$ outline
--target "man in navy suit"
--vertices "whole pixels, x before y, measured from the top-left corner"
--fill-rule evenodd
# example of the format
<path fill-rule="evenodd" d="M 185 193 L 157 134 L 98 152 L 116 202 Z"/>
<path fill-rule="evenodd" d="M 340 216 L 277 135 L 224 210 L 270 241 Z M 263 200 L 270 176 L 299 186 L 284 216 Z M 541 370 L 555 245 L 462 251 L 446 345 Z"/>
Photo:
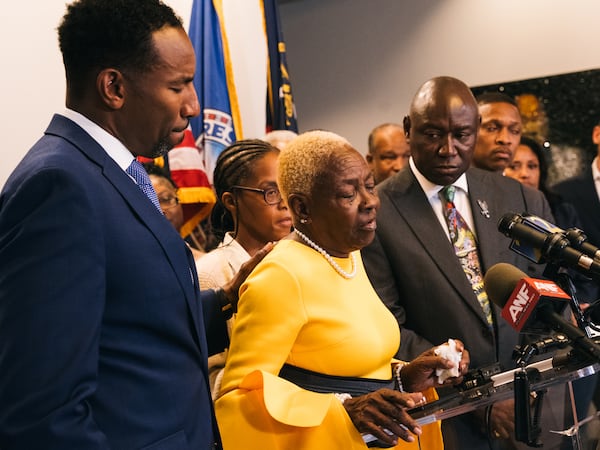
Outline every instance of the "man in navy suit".
<path fill-rule="evenodd" d="M 182 140 L 190 118 L 199 114 L 198 100 L 192 82 L 195 69 L 194 50 L 178 16 L 158 0 L 80 0 L 70 5 L 58 29 L 67 80 L 66 112 L 54 116 L 44 136 L 31 149 L 8 180 L 0 196 L 0 449 L 209 449 L 221 447 L 207 380 L 207 356 L 227 347 L 226 310 L 235 303 L 240 282 L 269 248 L 263 249 L 236 280 L 219 290 L 200 293 L 192 255 L 172 226 L 126 171 L 136 156 L 157 157 Z"/>

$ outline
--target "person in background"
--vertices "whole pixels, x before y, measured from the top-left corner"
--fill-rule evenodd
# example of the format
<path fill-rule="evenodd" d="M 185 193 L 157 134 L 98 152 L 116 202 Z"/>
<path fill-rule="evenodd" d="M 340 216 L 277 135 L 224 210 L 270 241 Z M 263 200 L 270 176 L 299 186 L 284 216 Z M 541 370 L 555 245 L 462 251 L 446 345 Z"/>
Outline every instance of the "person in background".
<path fill-rule="evenodd" d="M 229 146 L 218 157 L 214 171 L 213 180 L 217 201 L 211 214 L 212 230 L 217 233 L 220 245 L 195 262 L 201 289 L 211 289 L 219 287 L 233 279 L 243 263 L 247 261 L 269 242 L 279 241 L 291 232 L 292 222 L 291 214 L 277 186 L 276 172 L 279 149 L 261 140 L 240 140 Z M 218 392 L 220 378 L 219 374 L 225 363 L 226 352 L 209 357 L 209 368 L 213 398 Z"/>
<path fill-rule="evenodd" d="M 596 148 L 596 155 L 591 164 L 579 175 L 565 180 L 554 185 L 553 190 L 563 198 L 574 206 L 581 221 L 581 228 L 587 236 L 589 243 L 595 246 L 600 246 L 600 122 L 593 127 L 591 134 L 592 141 Z M 597 410 L 600 410 L 600 384 L 597 385 L 594 397 L 594 402 Z"/>
<path fill-rule="evenodd" d="M 539 189 L 543 192 L 547 189 L 545 183 L 545 178 L 547 174 L 547 166 L 541 146 L 534 140 L 525 136 L 522 136 L 519 144 L 513 156 L 512 160 L 504 170 L 503 174 L 520 182 L 525 185 L 535 189 Z"/>
<path fill-rule="evenodd" d="M 477 137 L 477 141 L 472 160 L 473 166 L 484 170 L 502 172 L 510 162 L 521 138 L 522 130 L 522 122 L 516 101 L 508 95 L 498 92 L 480 94 L 476 99 L 481 120 Z"/>
<path fill-rule="evenodd" d="M 179 233 L 184 222 L 183 215 L 183 210 L 179 202 L 177 191 L 177 186 L 164 169 L 152 163 L 144 163 L 143 166 L 148 174 L 153 187 L 157 195 L 160 207 L 165 216 Z M 189 246 L 195 261 L 205 254 L 204 251 Z"/>
<path fill-rule="evenodd" d="M 577 212 L 572 204 L 563 200 L 561 196 L 556 193 L 546 185 L 548 170 L 548 165 L 541 146 L 538 142 L 531 138 L 523 136 L 514 154 L 512 161 L 504 170 L 503 175 L 513 178 L 525 185 L 535 189 L 539 189 L 546 197 L 550 206 L 557 225 L 564 229 L 574 227 L 581 227 L 580 221 Z"/>
<path fill-rule="evenodd" d="M 366 160 L 374 175 L 375 182 L 378 183 L 393 175 L 403 168 L 408 162 L 410 155 L 410 148 L 403 129 L 401 125 L 390 123 L 385 123 L 374 128 L 369 135 L 368 140 L 368 152 L 366 156 Z"/>
<path fill-rule="evenodd" d="M 436 369 L 454 371 L 444 385 L 459 382 L 468 365 L 468 353 L 458 341 L 455 363 L 436 355 L 430 350 L 406 365 L 391 360 L 400 343 L 400 334 L 393 317 L 378 298 L 365 273 L 359 250 L 372 240 L 376 226 L 376 212 L 379 204 L 372 175 L 362 155 L 340 136 L 324 131 L 302 133 L 282 151 L 279 158 L 278 185 L 292 213 L 295 233 L 277 243 L 272 252 L 255 269 L 240 290 L 240 301 L 219 397 L 215 404 L 225 449 L 367 449 L 361 433 L 373 435 L 391 447 L 442 449 L 438 422 L 419 427 L 406 411 L 422 401 L 422 391 L 439 384 Z M 433 391 L 426 394 L 432 400 Z"/>
<path fill-rule="evenodd" d="M 497 231 L 497 223 L 507 211 L 527 211 L 551 221 L 552 217 L 547 202 L 541 193 L 494 172 L 469 167 L 476 144 L 479 125 L 479 114 L 476 101 L 466 83 L 451 77 L 436 77 L 423 84 L 412 99 L 409 115 L 403 120 L 411 150 L 411 158 L 407 167 L 378 186 L 381 201 L 374 241 L 362 251 L 369 278 L 380 298 L 394 314 L 402 337 L 398 358 L 408 360 L 451 336 L 461 340 L 470 351 L 472 367 L 477 368 L 498 364 L 501 370 L 514 369 L 513 350 L 518 341 L 518 334 L 501 316 L 500 308 L 490 303 L 482 283 L 486 270 L 500 262 L 512 264 L 527 273 L 528 261 L 509 249 L 510 240 Z M 452 450 L 498 448 L 514 434 L 514 402 L 508 399 L 481 410 L 442 421 L 445 448 Z"/>
<path fill-rule="evenodd" d="M 574 206 L 581 220 L 583 230 L 586 234 L 590 243 L 596 246 L 600 246 L 600 122 L 593 129 L 591 134 L 593 144 L 597 147 L 597 152 L 596 156 L 590 165 L 578 176 L 563 181 L 553 186 L 553 190 L 563 198 Z"/>
<path fill-rule="evenodd" d="M 170 8 L 158 0 L 77 0 L 69 4 L 57 31 L 66 73 L 66 111 L 54 116 L 43 137 L 33 146 L 8 179 L 0 195 L 0 448 L 6 450 L 57 449 L 221 449 L 208 383 L 207 356 L 228 346 L 226 319 L 235 306 L 239 284 L 270 247 L 266 248 L 238 272 L 237 278 L 220 289 L 200 293 L 193 259 L 183 240 L 162 213 L 155 191 L 137 157 L 153 158 L 166 152 L 182 139 L 191 117 L 199 114 L 198 99 L 192 82 L 195 72 L 195 52 L 180 20 Z"/>
<path fill-rule="evenodd" d="M 293 139 L 297 136 L 296 132 L 289 130 L 273 130 L 264 135 L 261 139 L 262 140 L 276 147 L 281 150 Z"/>

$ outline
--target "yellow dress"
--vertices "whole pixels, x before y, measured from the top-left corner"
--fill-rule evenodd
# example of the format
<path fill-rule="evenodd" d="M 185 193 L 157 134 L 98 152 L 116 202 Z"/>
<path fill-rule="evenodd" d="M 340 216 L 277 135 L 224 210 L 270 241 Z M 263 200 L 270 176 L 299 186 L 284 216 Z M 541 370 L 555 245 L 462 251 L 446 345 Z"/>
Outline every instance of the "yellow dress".
<path fill-rule="evenodd" d="M 396 320 L 379 299 L 371 286 L 361 261 L 359 252 L 355 253 L 358 267 L 356 276 L 350 280 L 342 278 L 321 255 L 312 249 L 292 240 L 284 240 L 279 242 L 251 274 L 241 288 L 237 315 L 219 397 L 216 402 L 216 412 L 225 450 L 276 450 L 363 449 L 367 448 L 342 405 L 333 395 L 309 391 L 277 376 L 284 363 L 328 375 L 382 379 L 391 379 L 391 361 L 399 345 L 400 335 Z M 420 439 L 421 449 L 434 450 L 443 448 L 439 422 L 423 426 L 423 434 Z M 334 258 L 346 270 L 351 271 L 351 258 Z M 418 443 L 399 442 L 397 449 L 418 449 Z M 432 390 L 425 394 L 432 400 L 436 394 Z"/>

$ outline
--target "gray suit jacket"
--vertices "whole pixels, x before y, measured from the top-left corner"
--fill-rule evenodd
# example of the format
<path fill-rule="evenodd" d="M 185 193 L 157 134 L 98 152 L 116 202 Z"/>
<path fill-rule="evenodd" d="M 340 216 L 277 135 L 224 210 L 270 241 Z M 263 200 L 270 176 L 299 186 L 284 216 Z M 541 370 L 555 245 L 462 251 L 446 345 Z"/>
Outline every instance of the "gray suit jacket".
<path fill-rule="evenodd" d="M 378 186 L 381 203 L 377 221 L 378 225 L 375 241 L 362 252 L 368 274 L 378 294 L 395 316 L 402 330 L 399 357 L 408 361 L 422 352 L 451 338 L 462 339 L 471 356 L 471 367 L 479 367 L 499 361 L 505 368 L 512 368 L 511 356 L 513 347 L 517 342 L 517 333 L 500 317 L 500 309 L 494 306 L 495 324 L 493 329 L 489 328 L 479 304 L 455 254 L 454 250 L 413 173 L 408 168 Z M 520 183 L 497 174 L 477 169 L 468 169 L 467 176 L 471 205 L 483 272 L 500 261 L 510 263 L 535 276 L 540 276 L 542 270 L 508 249 L 510 241 L 497 230 L 498 221 L 507 212 L 521 213 L 525 211 L 552 220 L 550 209 L 545 197 L 540 192 L 524 187 Z M 486 206 L 489 213 L 488 218 L 482 213 Z"/>
<path fill-rule="evenodd" d="M 471 356 L 471 368 L 478 368 L 498 362 L 505 369 L 513 368 L 512 351 L 518 340 L 518 334 L 502 319 L 499 308 L 494 305 L 494 327 L 489 327 L 480 306 L 455 254 L 454 250 L 413 173 L 407 168 L 378 186 L 381 203 L 378 213 L 376 237 L 371 245 L 362 250 L 362 254 L 369 278 L 383 301 L 395 316 L 401 329 L 401 344 L 397 356 L 404 360 L 411 360 L 422 352 L 451 338 L 457 338 L 463 341 Z M 497 230 L 498 221 L 507 212 L 521 213 L 526 211 L 552 221 L 551 209 L 542 193 L 523 186 L 516 181 L 491 172 L 473 168 L 467 171 L 470 201 L 483 272 L 498 262 L 510 263 L 535 277 L 540 277 L 544 267 L 534 265 L 509 249 L 510 240 Z M 480 421 L 475 420 L 473 415 L 467 414 L 443 422 L 444 443 L 447 449 L 476 450 L 495 448 L 500 441 L 489 441 Z"/>
<path fill-rule="evenodd" d="M 462 339 L 471 356 L 471 369 L 499 362 L 504 369 L 513 368 L 512 351 L 518 340 L 518 334 L 500 317 L 500 308 L 494 305 L 494 325 L 491 329 L 455 254 L 455 252 L 412 171 L 408 167 L 378 186 L 381 206 L 377 214 L 377 232 L 372 244 L 362 250 L 362 254 L 369 277 L 381 299 L 393 313 L 401 329 L 401 342 L 397 356 L 404 360 L 411 360 L 422 352 L 451 338 Z M 526 211 L 552 221 L 550 206 L 541 192 L 523 186 L 518 182 L 498 174 L 477 169 L 468 169 L 467 174 L 470 200 L 482 268 L 484 272 L 499 261 L 512 264 L 533 276 L 540 277 L 544 267 L 534 265 L 509 249 L 510 240 L 497 230 L 498 221 L 507 212 L 521 213 Z M 490 443 L 498 446 L 498 441 L 489 441 L 479 422 L 470 414 L 443 421 L 444 442 L 447 449 L 490 449 Z"/>

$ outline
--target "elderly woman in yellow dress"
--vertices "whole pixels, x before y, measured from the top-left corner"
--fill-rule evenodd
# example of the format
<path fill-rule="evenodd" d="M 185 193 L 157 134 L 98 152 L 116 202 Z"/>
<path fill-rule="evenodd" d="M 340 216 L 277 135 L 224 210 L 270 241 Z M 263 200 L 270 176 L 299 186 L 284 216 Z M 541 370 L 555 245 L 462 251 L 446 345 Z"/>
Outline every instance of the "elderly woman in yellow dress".
<path fill-rule="evenodd" d="M 468 367 L 468 353 L 458 341 L 456 362 L 436 356 L 433 349 L 408 364 L 392 360 L 400 342 L 400 332 L 394 318 L 376 295 L 364 270 L 359 251 L 374 238 L 378 201 L 374 180 L 363 157 L 344 139 L 330 132 L 312 130 L 291 141 L 281 153 L 279 160 L 278 183 L 292 213 L 295 230 L 285 239 L 280 241 L 241 286 L 237 317 L 216 410 L 225 449 L 295 449 L 363 449 L 368 446 L 434 449 L 443 449 L 439 422 L 419 427 L 406 411 L 423 401 L 435 399 L 434 386 L 440 386 L 438 375 L 450 372 L 454 375 L 441 385 L 458 383 Z"/>

